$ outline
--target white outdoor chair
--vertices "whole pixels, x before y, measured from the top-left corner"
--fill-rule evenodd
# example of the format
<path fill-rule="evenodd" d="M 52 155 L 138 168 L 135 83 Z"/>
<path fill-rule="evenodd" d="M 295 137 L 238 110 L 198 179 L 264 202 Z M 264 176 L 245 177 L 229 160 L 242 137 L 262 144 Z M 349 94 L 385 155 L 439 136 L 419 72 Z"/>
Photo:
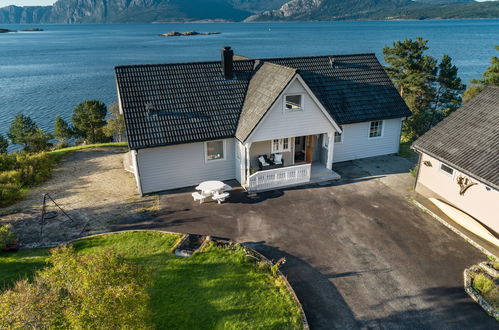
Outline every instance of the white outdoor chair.
<path fill-rule="evenodd" d="M 202 202 L 203 203 L 206 198 L 210 196 L 208 196 L 202 195 L 202 194 L 198 192 L 194 192 L 191 194 L 194 200 L 195 201 L 199 200 L 201 205 Z"/>
<path fill-rule="evenodd" d="M 213 195 L 212 199 L 216 201 L 217 201 L 218 204 L 220 204 L 225 201 L 226 198 L 229 197 L 230 194 L 227 192 L 223 192 L 225 193 L 217 194 Z"/>
<path fill-rule="evenodd" d="M 223 191 L 231 191 L 233 188 L 229 185 L 225 185 L 223 189 Z"/>

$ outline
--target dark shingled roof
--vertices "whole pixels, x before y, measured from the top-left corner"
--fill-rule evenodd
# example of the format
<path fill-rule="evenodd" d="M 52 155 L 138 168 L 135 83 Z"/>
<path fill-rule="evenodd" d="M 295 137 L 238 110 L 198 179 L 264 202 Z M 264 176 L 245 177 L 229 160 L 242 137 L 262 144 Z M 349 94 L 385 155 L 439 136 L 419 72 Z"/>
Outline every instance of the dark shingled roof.
<path fill-rule="evenodd" d="M 119 93 L 125 119 L 130 148 L 135 149 L 233 137 L 237 127 L 247 87 L 253 71 L 254 60 L 247 61 L 234 61 L 234 72 L 237 79 L 225 80 L 222 73 L 220 62 L 209 62 L 151 65 L 120 66 L 115 68 Z"/>
<path fill-rule="evenodd" d="M 414 148 L 446 163 L 460 171 L 469 175 L 499 190 L 499 87 L 489 87 L 446 118 L 413 143 Z"/>
<path fill-rule="evenodd" d="M 267 111 L 277 99 L 281 93 L 291 81 L 298 70 L 266 62 L 257 63 L 256 71 L 249 84 L 240 118 L 238 127 L 235 135 L 241 141 L 245 141 L 267 112 Z"/>
<path fill-rule="evenodd" d="M 115 67 L 119 96 L 125 118 L 130 148 L 135 149 L 210 140 L 230 137 L 247 138 L 267 109 L 288 83 L 283 83 L 291 73 L 297 71 L 338 125 L 375 120 L 405 117 L 411 114 L 378 61 L 374 54 L 286 58 L 279 58 L 259 60 L 246 59 L 240 56 L 235 56 L 234 67 L 236 79 L 224 81 L 220 61 L 210 62 L 123 66 Z"/>
<path fill-rule="evenodd" d="M 346 55 L 307 57 L 262 59 L 270 62 L 298 69 L 301 76 L 318 99 L 338 124 L 345 124 L 375 120 L 397 118 L 411 116 L 410 111 L 403 100 L 395 89 L 390 79 L 374 54 L 357 54 L 353 55 Z"/>

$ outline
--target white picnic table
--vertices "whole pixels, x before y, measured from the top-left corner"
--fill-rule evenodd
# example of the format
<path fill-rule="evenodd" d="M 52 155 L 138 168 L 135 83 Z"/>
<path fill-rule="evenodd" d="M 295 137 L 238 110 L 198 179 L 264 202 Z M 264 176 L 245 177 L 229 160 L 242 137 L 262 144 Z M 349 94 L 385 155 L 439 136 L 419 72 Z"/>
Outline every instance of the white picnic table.
<path fill-rule="evenodd" d="M 197 192 L 192 193 L 194 200 L 199 200 L 201 204 L 206 198 L 211 196 L 213 200 L 216 200 L 219 204 L 225 200 L 229 195 L 228 191 L 233 188 L 220 181 L 212 180 L 210 181 L 206 181 L 199 184 L 195 189 L 201 191 L 201 194 Z"/>
<path fill-rule="evenodd" d="M 204 193 L 212 194 L 218 192 L 219 192 L 225 189 L 225 184 L 221 181 L 211 180 L 213 181 L 206 181 L 199 184 L 196 188 L 196 190 L 200 190 Z"/>

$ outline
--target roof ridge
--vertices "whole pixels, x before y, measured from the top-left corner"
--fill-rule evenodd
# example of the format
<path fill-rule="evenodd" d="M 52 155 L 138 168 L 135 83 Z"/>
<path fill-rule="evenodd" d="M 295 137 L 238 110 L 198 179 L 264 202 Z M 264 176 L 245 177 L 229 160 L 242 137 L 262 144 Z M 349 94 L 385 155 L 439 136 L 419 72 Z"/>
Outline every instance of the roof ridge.
<path fill-rule="evenodd" d="M 353 54 L 341 54 L 335 55 L 331 54 L 327 55 L 309 56 L 284 57 L 262 58 L 252 59 L 254 58 L 245 57 L 248 59 L 238 59 L 237 62 L 253 62 L 258 60 L 266 62 L 272 60 L 278 60 L 301 59 L 326 58 L 329 57 L 343 57 L 360 56 L 371 55 L 376 56 L 376 53 L 355 53 Z M 160 63 L 150 64 L 142 64 L 122 65 L 118 65 L 114 67 L 115 71 L 118 68 L 143 67 L 167 66 L 180 65 L 206 64 L 214 64 L 221 63 L 220 59 L 215 61 L 199 61 L 177 62 Z M 246 56 L 238 55 L 237 56 L 244 57 Z"/>
<path fill-rule="evenodd" d="M 120 68 L 141 67 L 147 67 L 166 66 L 183 65 L 204 64 L 218 64 L 222 62 L 220 61 L 191 61 L 189 62 L 174 62 L 166 63 L 144 64 L 122 65 L 118 65 L 113 68 L 115 69 Z M 246 62 L 253 62 L 256 60 L 254 59 L 249 59 L 247 60 L 237 60 L 237 63 Z"/>

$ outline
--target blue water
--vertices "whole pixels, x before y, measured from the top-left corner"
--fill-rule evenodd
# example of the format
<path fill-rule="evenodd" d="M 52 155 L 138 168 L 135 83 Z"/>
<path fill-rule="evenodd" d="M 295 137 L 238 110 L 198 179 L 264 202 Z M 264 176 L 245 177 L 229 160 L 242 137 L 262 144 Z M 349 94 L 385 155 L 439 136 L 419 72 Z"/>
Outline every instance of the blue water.
<path fill-rule="evenodd" d="M 58 115 L 69 121 L 74 106 L 84 99 L 99 99 L 108 104 L 116 102 L 116 94 L 113 69 L 114 65 L 214 60 L 218 60 L 221 46 L 231 45 L 237 53 L 251 57 L 270 57 L 357 53 L 375 52 L 382 60 L 382 48 L 397 40 L 419 36 L 429 40 L 430 54 L 439 58 L 446 53 L 452 57 L 462 79 L 467 82 L 473 78 L 478 78 L 489 64 L 491 57 L 497 53 L 493 48 L 493 44 L 499 44 L 499 20 L 456 20 L 452 21 L 397 21 L 278 23 L 193 23 L 134 25 L 36 25 L 46 30 L 42 32 L 27 32 L 0 34 L 0 133 L 5 133 L 13 116 L 20 112 L 30 115 L 43 129 L 52 130 L 54 117 Z M 219 35 L 166 38 L 157 35 L 164 32 L 190 30 L 223 32 Z M 11 29 L 21 29 L 30 26 L 22 25 L 2 25 Z"/>

